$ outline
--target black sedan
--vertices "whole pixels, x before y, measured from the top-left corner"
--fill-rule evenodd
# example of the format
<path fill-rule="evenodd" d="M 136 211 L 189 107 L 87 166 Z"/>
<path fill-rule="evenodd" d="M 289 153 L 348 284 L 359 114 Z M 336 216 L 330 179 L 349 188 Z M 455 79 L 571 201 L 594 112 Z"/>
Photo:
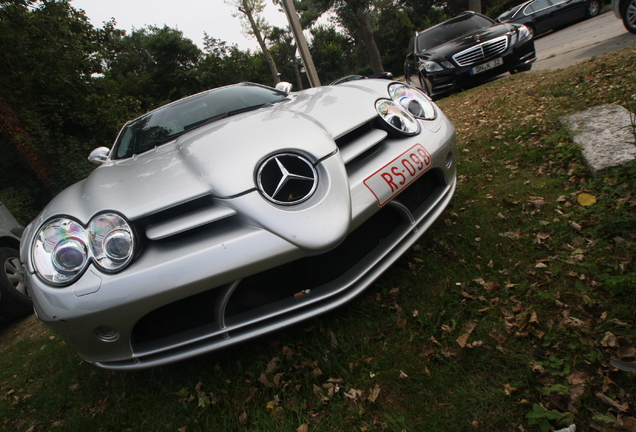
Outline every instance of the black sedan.
<path fill-rule="evenodd" d="M 514 7 L 500 15 L 497 20 L 503 23 L 517 23 L 526 25 L 534 35 L 539 35 L 555 29 L 569 25 L 582 20 L 582 19 L 597 16 L 600 10 L 600 0 L 531 0 Z"/>
<path fill-rule="evenodd" d="M 405 77 L 407 82 L 420 88 L 433 98 L 448 94 L 464 87 L 468 87 L 503 73 L 510 72 L 529 71 L 537 57 L 532 36 L 526 26 L 518 24 L 502 24 L 475 12 L 467 11 L 451 19 L 419 32 L 411 39 L 405 63 Z"/>

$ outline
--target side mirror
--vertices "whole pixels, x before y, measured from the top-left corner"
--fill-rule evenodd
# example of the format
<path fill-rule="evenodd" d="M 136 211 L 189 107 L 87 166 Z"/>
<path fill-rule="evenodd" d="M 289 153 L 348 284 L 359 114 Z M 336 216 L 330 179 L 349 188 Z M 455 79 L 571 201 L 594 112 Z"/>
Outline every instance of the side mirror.
<path fill-rule="evenodd" d="M 93 163 L 98 164 L 102 164 L 107 161 L 110 150 L 109 148 L 105 147 L 98 147 L 92 151 L 88 157 L 88 160 Z"/>
<path fill-rule="evenodd" d="M 280 82 L 274 87 L 278 90 L 288 93 L 292 91 L 292 84 L 288 82 Z"/>

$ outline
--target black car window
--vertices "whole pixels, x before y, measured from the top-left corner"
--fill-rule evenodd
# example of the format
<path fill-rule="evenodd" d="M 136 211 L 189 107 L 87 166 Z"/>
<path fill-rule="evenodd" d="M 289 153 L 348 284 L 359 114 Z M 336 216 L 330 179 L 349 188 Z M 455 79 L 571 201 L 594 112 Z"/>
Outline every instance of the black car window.
<path fill-rule="evenodd" d="M 243 84 L 219 88 L 191 96 L 162 107 L 126 124 L 120 133 L 113 153 L 115 159 L 122 159 L 143 152 L 174 139 L 184 133 L 219 119 L 274 103 L 286 98 L 287 94 L 272 88 L 253 84 Z"/>
<path fill-rule="evenodd" d="M 498 17 L 499 22 L 505 22 L 513 18 L 516 13 L 520 8 L 523 5 L 519 5 L 505 12 Z"/>
<path fill-rule="evenodd" d="M 431 28 L 423 31 L 418 34 L 416 44 L 416 48 L 419 53 L 424 52 L 461 36 L 479 29 L 491 26 L 496 22 L 484 16 L 475 14 L 463 14 Z"/>
<path fill-rule="evenodd" d="M 528 14 L 539 11 L 546 8 L 550 6 L 550 4 L 549 0 L 536 0 L 536 1 L 532 3 L 526 8 L 524 12 Z"/>

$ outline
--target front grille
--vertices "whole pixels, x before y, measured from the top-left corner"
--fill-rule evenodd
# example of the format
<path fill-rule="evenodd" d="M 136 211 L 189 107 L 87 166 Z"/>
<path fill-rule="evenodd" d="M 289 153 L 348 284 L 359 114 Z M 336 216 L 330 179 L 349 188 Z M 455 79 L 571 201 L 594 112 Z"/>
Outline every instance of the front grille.
<path fill-rule="evenodd" d="M 394 200 L 399 202 L 408 208 L 413 213 L 440 184 L 440 180 L 438 175 L 435 171 L 426 173 L 398 195 Z"/>
<path fill-rule="evenodd" d="M 225 309 L 225 317 L 235 316 L 278 301 L 292 298 L 297 293 L 307 290 L 318 290 L 325 285 L 343 276 L 395 231 L 405 220 L 404 215 L 390 205 L 386 205 L 347 236 L 343 243 L 334 249 L 326 253 L 297 260 L 245 278 L 239 284 L 234 291 Z M 221 317 L 215 317 L 214 310 L 220 288 L 215 288 L 161 307 L 147 314 L 135 326 L 132 333 L 132 341 L 134 349 L 142 344 L 203 327 L 217 328 Z M 413 212 L 443 183 L 438 172 L 432 171 L 424 174 L 394 199 Z"/>
<path fill-rule="evenodd" d="M 144 316 L 135 326 L 132 333 L 132 340 L 133 344 L 140 344 L 176 334 L 202 326 L 211 324 L 215 322 L 214 307 L 219 290 L 209 290 L 164 306 L 157 309 Z"/>
<path fill-rule="evenodd" d="M 494 58 L 502 54 L 507 49 L 508 43 L 508 36 L 503 36 L 482 43 L 461 52 L 453 56 L 453 60 L 460 66 L 471 66 Z"/>
<path fill-rule="evenodd" d="M 380 243 L 403 222 L 402 216 L 393 208 L 385 207 L 348 235 L 342 244 L 332 251 L 319 255 L 304 258 L 243 279 L 235 291 L 226 309 L 226 316 L 232 316 L 268 304 L 291 297 L 295 294 L 305 290 L 313 290 L 343 275 Z"/>

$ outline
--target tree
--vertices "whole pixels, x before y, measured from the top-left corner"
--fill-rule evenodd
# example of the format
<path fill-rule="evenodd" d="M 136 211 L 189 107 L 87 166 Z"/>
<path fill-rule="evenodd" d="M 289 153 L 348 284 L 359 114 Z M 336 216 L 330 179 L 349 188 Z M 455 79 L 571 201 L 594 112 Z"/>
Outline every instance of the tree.
<path fill-rule="evenodd" d="M 204 54 L 198 65 L 198 77 L 203 89 L 222 86 L 244 81 L 259 82 L 261 83 L 268 82 L 270 78 L 269 68 L 261 54 L 248 51 L 241 51 L 235 44 L 228 46 L 226 42 L 212 37 L 206 34 L 204 38 Z"/>
<path fill-rule="evenodd" d="M 134 97 L 140 101 L 142 110 L 148 110 L 164 103 L 181 98 L 199 90 L 198 74 L 197 69 L 202 53 L 200 49 L 189 39 L 184 37 L 182 32 L 165 26 L 161 28 L 151 26 L 133 31 L 130 35 L 120 34 L 119 40 L 115 41 L 117 49 L 105 58 L 105 77 L 116 87 L 118 93 Z"/>
<path fill-rule="evenodd" d="M 261 14 L 265 8 L 265 4 L 264 0 L 228 0 L 227 4 L 231 5 L 237 8 L 238 13 L 233 14 L 234 17 L 245 18 L 241 21 L 246 35 L 251 35 L 255 37 L 268 64 L 271 71 L 273 83 L 276 84 L 280 82 L 279 73 L 275 62 L 264 40 L 263 34 L 269 30 L 269 26 Z"/>
<path fill-rule="evenodd" d="M 374 37 L 372 24 L 376 10 L 374 0 L 304 0 L 298 3 L 298 10 L 302 12 L 302 18 L 301 22 L 305 25 L 309 22 L 313 22 L 325 12 L 331 9 L 335 12 L 335 21 L 344 28 L 348 35 L 353 39 L 361 46 L 366 54 L 367 62 L 374 73 L 379 73 L 384 71 L 381 56 Z"/>
<path fill-rule="evenodd" d="M 320 76 L 324 83 L 328 83 L 347 75 L 356 69 L 353 53 L 353 40 L 349 37 L 336 31 L 334 27 L 319 25 L 310 30 L 312 37 L 311 52 L 315 65 Z"/>
<path fill-rule="evenodd" d="M 104 133 L 120 122 L 118 115 L 127 111 L 123 109 L 108 112 L 114 103 L 100 90 L 97 76 L 103 71 L 100 43 L 108 38 L 109 29 L 95 30 L 82 12 L 75 10 L 66 0 L 44 0 L 40 1 L 5 1 L 0 4 L 0 95 L 3 120 L 0 133 L 0 145 L 3 149 L 3 163 L 13 167 L 26 166 L 27 170 L 2 172 L 2 186 L 17 190 L 28 190 L 29 194 L 37 195 L 36 201 L 45 202 L 61 188 L 85 176 L 93 167 L 86 160 L 86 156 L 92 148 L 110 143 L 116 132 Z M 68 163 L 74 159 L 78 163 Z"/>

